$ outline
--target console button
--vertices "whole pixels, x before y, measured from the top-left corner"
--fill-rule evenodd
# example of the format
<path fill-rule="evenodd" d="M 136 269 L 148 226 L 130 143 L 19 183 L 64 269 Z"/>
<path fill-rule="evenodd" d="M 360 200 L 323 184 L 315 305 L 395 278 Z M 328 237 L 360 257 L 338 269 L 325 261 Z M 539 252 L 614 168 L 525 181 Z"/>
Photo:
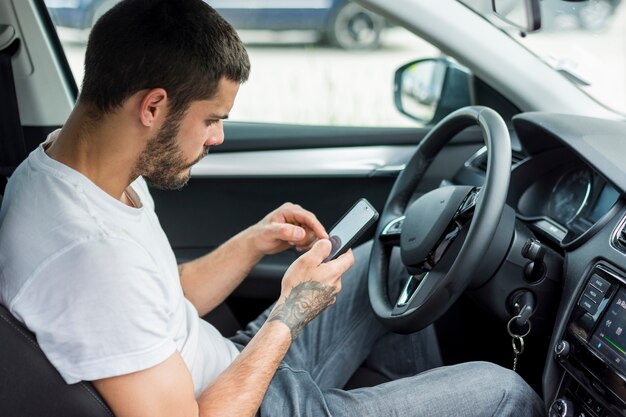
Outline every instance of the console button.
<path fill-rule="evenodd" d="M 579 306 L 583 308 L 585 310 L 592 315 L 596 313 L 598 305 L 594 302 L 588 297 L 587 296 L 583 296 L 579 303 Z"/>
<path fill-rule="evenodd" d="M 583 386 L 578 386 L 575 392 L 576 395 L 578 399 L 584 398 L 589 394 Z"/>
<path fill-rule="evenodd" d="M 589 394 L 586 394 L 588 395 L 584 397 L 584 403 L 591 409 L 593 409 L 595 402 L 594 398 Z"/>
<path fill-rule="evenodd" d="M 595 414 L 599 416 L 602 416 L 604 411 L 604 407 L 598 402 L 597 401 L 592 410 Z"/>
<path fill-rule="evenodd" d="M 605 280 L 598 275 L 597 274 L 593 274 L 590 280 L 590 285 L 594 286 L 597 289 L 604 294 L 608 291 L 610 284 Z"/>
<path fill-rule="evenodd" d="M 589 283 L 586 288 L 584 292 L 584 295 L 588 297 L 594 302 L 597 304 L 599 304 L 603 297 L 604 293 L 597 289 L 590 283 Z"/>
<path fill-rule="evenodd" d="M 591 384 L 594 389 L 603 396 L 606 395 L 606 390 L 604 386 L 599 383 L 593 380 Z"/>

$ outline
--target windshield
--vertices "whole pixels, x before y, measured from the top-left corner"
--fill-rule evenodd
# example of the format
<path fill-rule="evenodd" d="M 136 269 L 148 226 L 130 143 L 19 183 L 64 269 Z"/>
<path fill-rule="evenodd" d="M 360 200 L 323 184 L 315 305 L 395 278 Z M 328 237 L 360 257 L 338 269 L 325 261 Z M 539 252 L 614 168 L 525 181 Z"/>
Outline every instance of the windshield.
<path fill-rule="evenodd" d="M 491 8 L 491 0 L 459 0 L 505 31 L 513 38 L 533 52 L 545 62 L 605 106 L 626 115 L 626 8 L 620 0 L 591 0 L 580 2 L 568 2 L 560 0 L 541 0 L 541 30 L 524 36 L 494 15 Z M 521 0 L 498 0 L 506 8 L 506 4 Z"/>

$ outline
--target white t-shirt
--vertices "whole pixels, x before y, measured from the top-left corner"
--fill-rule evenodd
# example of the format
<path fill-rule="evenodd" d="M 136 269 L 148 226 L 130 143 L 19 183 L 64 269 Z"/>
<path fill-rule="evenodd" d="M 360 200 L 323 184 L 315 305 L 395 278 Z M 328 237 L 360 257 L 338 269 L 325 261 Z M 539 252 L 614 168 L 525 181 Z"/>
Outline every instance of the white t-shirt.
<path fill-rule="evenodd" d="M 237 348 L 211 325 L 198 317 L 198 312 L 183 295 L 175 256 L 154 212 L 154 204 L 144 180 L 140 178 L 131 185 L 141 202 L 141 208 L 129 207 L 107 194 L 79 172 L 47 156 L 41 144 L 18 168 L 9 181 L 0 212 L 0 301 L 35 334 L 43 351 L 68 384 L 117 376 L 149 368 L 162 362 L 178 349 L 190 371 L 194 383 L 196 396 L 232 362 L 238 353 Z"/>

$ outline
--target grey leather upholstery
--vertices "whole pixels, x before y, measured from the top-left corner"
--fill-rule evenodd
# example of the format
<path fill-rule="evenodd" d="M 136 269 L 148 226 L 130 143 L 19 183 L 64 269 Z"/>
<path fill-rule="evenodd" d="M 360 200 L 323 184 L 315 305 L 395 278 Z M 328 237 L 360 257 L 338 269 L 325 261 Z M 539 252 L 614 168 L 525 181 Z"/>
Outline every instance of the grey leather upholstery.
<path fill-rule="evenodd" d="M 84 382 L 68 385 L 48 360 L 38 345 L 33 334 L 17 321 L 5 307 L 0 304 L 0 415 L 27 417 L 31 416 L 64 417 L 113 417 L 113 414 L 104 401 L 90 383 Z"/>

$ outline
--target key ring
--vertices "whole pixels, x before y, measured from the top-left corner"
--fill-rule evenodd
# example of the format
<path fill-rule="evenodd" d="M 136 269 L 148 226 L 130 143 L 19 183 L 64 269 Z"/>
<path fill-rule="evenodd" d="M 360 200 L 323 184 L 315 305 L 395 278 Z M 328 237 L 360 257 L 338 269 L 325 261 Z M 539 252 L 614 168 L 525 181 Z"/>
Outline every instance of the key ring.
<path fill-rule="evenodd" d="M 512 344 L 513 350 L 515 355 L 521 355 L 524 351 L 524 341 L 523 337 L 513 337 L 512 340 Z M 519 343 L 519 349 L 516 343 L 516 339 Z"/>
<path fill-rule="evenodd" d="M 527 321 L 528 327 L 528 328 L 524 334 L 520 335 L 515 334 L 511 329 L 511 324 L 518 319 L 521 318 L 521 314 L 516 316 L 512 317 L 509 321 L 507 325 L 507 330 L 510 336 L 514 339 L 520 339 L 527 336 L 530 333 L 531 329 L 531 324 L 530 320 Z M 522 345 L 523 347 L 523 343 L 522 341 Z"/>

